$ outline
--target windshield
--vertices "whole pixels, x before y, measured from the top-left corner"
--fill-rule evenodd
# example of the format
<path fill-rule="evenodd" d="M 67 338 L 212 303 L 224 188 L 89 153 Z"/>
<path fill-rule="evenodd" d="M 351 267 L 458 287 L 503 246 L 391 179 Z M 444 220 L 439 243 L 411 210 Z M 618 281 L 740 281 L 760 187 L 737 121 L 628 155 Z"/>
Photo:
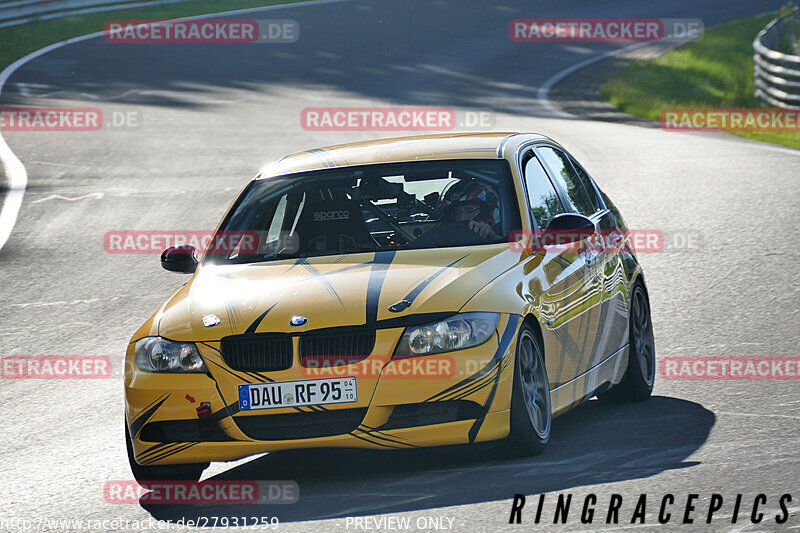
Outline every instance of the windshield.
<path fill-rule="evenodd" d="M 300 173 L 254 180 L 239 197 L 218 232 L 224 235 L 247 235 L 225 249 L 210 249 L 205 260 L 216 264 L 256 262 L 289 258 L 387 250 L 478 245 L 506 241 L 510 232 L 520 227 L 519 213 L 509 168 L 505 160 L 473 160 L 411 162 L 358 166 Z"/>

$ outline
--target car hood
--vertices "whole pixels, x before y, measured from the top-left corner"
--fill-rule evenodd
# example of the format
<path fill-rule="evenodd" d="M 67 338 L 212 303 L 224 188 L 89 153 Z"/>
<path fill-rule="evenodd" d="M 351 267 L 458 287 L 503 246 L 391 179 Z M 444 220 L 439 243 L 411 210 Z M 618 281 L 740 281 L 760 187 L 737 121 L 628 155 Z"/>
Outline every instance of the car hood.
<path fill-rule="evenodd" d="M 455 312 L 488 283 L 518 262 L 520 258 L 504 244 L 457 248 L 391 251 L 305 258 L 239 265 L 203 265 L 189 282 L 170 299 L 155 316 L 159 335 L 175 340 L 192 341 L 213 341 L 232 334 L 267 332 L 300 332 L 345 325 L 365 325 L 378 327 L 387 320 L 428 313 Z M 307 323 L 299 328 L 289 325 L 293 316 L 307 317 Z M 404 299 L 410 304 L 398 312 L 389 311 L 389 307 Z M 219 320 L 218 324 L 205 326 L 204 318 L 210 323 Z"/>

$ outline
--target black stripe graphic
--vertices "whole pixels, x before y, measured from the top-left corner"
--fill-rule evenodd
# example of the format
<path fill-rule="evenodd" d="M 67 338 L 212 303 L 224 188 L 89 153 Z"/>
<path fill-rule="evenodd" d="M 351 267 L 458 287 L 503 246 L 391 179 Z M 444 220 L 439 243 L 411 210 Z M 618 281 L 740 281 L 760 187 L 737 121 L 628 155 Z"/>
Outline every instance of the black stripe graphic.
<path fill-rule="evenodd" d="M 456 392 L 468 386 L 471 386 L 475 381 L 484 377 L 490 374 L 498 364 L 498 362 L 492 359 L 481 369 L 474 374 L 466 378 L 460 382 L 436 394 L 425 400 L 425 402 L 442 400 L 441 399 L 446 395 L 453 392 Z"/>
<path fill-rule="evenodd" d="M 163 398 L 154 405 L 145 411 L 141 413 L 130 422 L 129 427 L 130 434 L 132 438 L 136 438 L 144 424 L 148 421 L 162 404 L 166 401 L 170 394 L 166 394 Z"/>
<path fill-rule="evenodd" d="M 373 438 L 379 439 L 396 444 L 404 446 L 412 447 L 416 447 L 414 445 L 382 435 L 376 430 L 368 431 L 360 430 L 362 435 L 367 435 Z"/>
<path fill-rule="evenodd" d="M 368 282 L 366 302 L 366 324 L 371 325 L 377 323 L 378 306 L 384 280 L 388 269 L 395 256 L 396 252 L 393 250 L 376 252 Z"/>
<path fill-rule="evenodd" d="M 325 276 L 325 274 L 321 273 L 315 266 L 311 264 L 304 260 L 302 264 L 312 275 L 312 279 L 315 279 L 321 282 L 325 287 L 327 291 L 339 301 L 340 305 L 344 308 L 344 304 L 333 286 L 328 280 Z"/>
<path fill-rule="evenodd" d="M 428 285 L 433 282 L 436 278 L 462 260 L 468 256 L 464 256 L 459 259 L 442 268 L 441 269 L 424 280 L 418 285 L 403 299 L 408 301 L 410 305 Z"/>
<path fill-rule="evenodd" d="M 481 380 L 470 386 L 449 396 L 441 397 L 438 401 L 453 400 L 459 400 L 471 395 L 493 384 L 494 376 L 489 375 L 486 379 Z M 498 373 L 501 371 L 498 367 Z"/>
<path fill-rule="evenodd" d="M 500 343 L 493 359 L 498 360 L 502 359 L 504 354 L 516 332 L 521 316 L 517 315 L 511 315 L 508 322 L 501 339 Z M 484 406 L 482 414 L 475 422 L 469 432 L 469 442 L 473 443 L 483 423 L 495 396 L 501 372 L 500 367 L 498 369 L 492 389 Z"/>
<path fill-rule="evenodd" d="M 200 342 L 197 344 L 201 344 L 221 354 L 221 350 L 211 345 L 206 342 Z"/>
<path fill-rule="evenodd" d="M 208 362 L 212 363 L 213 364 L 232 375 L 233 376 L 242 381 L 249 384 L 253 383 L 253 382 L 239 375 L 219 364 L 214 361 L 209 360 Z"/>
<path fill-rule="evenodd" d="M 398 448 L 395 446 L 393 446 L 379 442 L 375 442 L 364 437 L 360 435 L 358 435 L 353 432 L 349 434 L 354 437 L 372 444 L 388 448 Z"/>
<path fill-rule="evenodd" d="M 155 450 L 151 453 L 144 453 L 139 456 L 138 459 L 143 462 L 147 462 L 151 461 L 155 457 L 160 456 L 161 454 L 169 452 L 185 445 L 187 443 L 163 443 L 162 445 L 156 446 L 161 449 Z"/>
<path fill-rule="evenodd" d="M 161 443 L 153 446 L 144 451 L 136 457 L 139 460 L 143 460 L 149 455 L 157 452 L 161 449 L 175 443 Z"/>
<path fill-rule="evenodd" d="M 254 333 L 260 324 L 267 315 L 277 304 L 276 302 L 257 318 L 247 329 L 244 333 L 250 334 Z"/>
<path fill-rule="evenodd" d="M 200 444 L 196 442 L 187 443 L 178 448 L 159 455 L 156 457 L 151 458 L 146 461 L 145 460 L 145 464 L 151 464 L 160 460 L 164 459 L 173 455 L 181 452 L 198 444 Z"/>

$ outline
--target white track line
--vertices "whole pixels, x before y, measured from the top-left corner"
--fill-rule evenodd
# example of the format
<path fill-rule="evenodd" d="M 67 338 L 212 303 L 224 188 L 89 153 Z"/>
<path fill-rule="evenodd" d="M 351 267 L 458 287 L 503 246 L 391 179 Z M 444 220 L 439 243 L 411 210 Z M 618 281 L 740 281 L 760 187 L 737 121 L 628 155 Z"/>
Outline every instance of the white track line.
<path fill-rule="evenodd" d="M 549 98 L 549 93 L 553 86 L 570 74 L 587 66 L 620 54 L 649 45 L 658 44 L 653 42 L 642 42 L 636 43 L 591 57 L 577 63 L 558 72 L 545 81 L 540 87 L 537 92 L 537 97 L 545 108 L 552 113 L 562 118 L 580 119 L 581 117 L 562 110 L 556 107 Z M 672 37 L 668 36 L 664 38 Z"/>
<path fill-rule="evenodd" d="M 8 188 L 0 213 L 0 251 L 3 248 L 11 234 L 20 210 L 28 180 L 26 169 L 22 163 L 9 147 L 0 130 L 0 160 L 4 168 L 8 183 Z M 52 44 L 28 54 L 9 65 L 0 73 L 0 95 L 7 80 L 14 72 L 32 60 L 41 56 L 51 51 L 68 45 L 105 35 L 103 30 Z M 296 7 L 302 7 L 345 2 L 351 0 L 312 0 L 305 2 L 300 2 L 270 6 L 265 6 L 183 17 L 170 20 L 182 20 L 205 19 L 220 16 L 275 10 Z"/>

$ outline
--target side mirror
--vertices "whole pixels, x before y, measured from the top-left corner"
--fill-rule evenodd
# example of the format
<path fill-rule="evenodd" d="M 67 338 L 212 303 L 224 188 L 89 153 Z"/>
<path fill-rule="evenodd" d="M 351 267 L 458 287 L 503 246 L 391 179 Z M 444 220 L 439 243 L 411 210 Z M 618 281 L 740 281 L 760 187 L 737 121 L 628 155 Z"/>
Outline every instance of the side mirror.
<path fill-rule="evenodd" d="M 571 213 L 562 213 L 552 218 L 547 227 L 542 238 L 543 244 L 565 244 L 579 242 L 589 237 L 595 233 L 596 229 L 595 225 L 589 218 L 579 214 Z"/>
<path fill-rule="evenodd" d="M 179 245 L 181 246 L 167 248 L 161 255 L 161 265 L 165 270 L 182 273 L 194 273 L 198 265 L 198 259 L 195 247 L 190 245 Z"/>

